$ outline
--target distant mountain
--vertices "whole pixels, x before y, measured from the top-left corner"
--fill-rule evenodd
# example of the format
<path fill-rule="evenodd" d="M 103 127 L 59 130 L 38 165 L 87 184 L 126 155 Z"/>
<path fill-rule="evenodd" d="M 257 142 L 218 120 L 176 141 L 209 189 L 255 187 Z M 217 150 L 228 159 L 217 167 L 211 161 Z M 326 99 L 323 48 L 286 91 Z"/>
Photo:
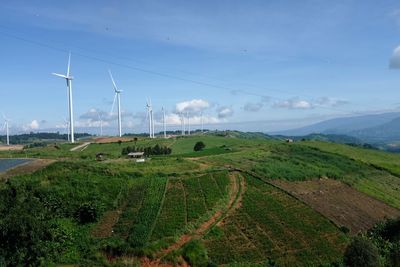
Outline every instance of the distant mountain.
<path fill-rule="evenodd" d="M 394 119 L 389 122 L 373 127 L 357 130 L 350 132 L 349 135 L 354 136 L 365 141 L 372 143 L 388 142 L 399 141 L 400 139 L 400 117 Z"/>
<path fill-rule="evenodd" d="M 274 133 L 277 134 L 289 136 L 302 136 L 314 133 L 329 134 L 349 135 L 353 136 L 358 137 L 359 134 L 363 133 L 363 136 L 369 136 L 367 133 L 367 129 L 372 129 L 376 127 L 378 128 L 382 125 L 389 124 L 394 120 L 400 117 L 400 112 L 394 112 L 390 113 L 367 115 L 351 117 L 337 118 L 328 120 L 308 126 L 296 129 L 295 129 Z M 400 139 L 400 135 L 398 135 L 398 139 Z"/>
<path fill-rule="evenodd" d="M 286 138 L 292 139 L 296 141 L 304 140 L 321 141 L 333 142 L 336 143 L 343 144 L 362 145 L 363 141 L 355 137 L 346 135 L 330 134 L 308 134 L 310 135 L 298 136 L 274 136 L 283 139 L 288 139 Z"/>

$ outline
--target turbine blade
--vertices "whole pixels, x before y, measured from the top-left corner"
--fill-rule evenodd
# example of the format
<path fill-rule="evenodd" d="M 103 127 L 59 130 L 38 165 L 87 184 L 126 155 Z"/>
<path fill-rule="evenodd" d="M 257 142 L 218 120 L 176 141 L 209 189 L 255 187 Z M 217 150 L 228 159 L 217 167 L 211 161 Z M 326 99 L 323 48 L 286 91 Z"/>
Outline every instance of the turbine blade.
<path fill-rule="evenodd" d="M 69 52 L 68 64 L 67 69 L 67 75 L 65 76 L 69 77 L 70 75 L 70 66 L 71 56 L 71 52 Z"/>
<path fill-rule="evenodd" d="M 67 78 L 67 76 L 62 74 L 54 73 L 51 74 L 62 78 L 68 79 Z"/>
<path fill-rule="evenodd" d="M 111 70 L 109 70 L 109 74 L 112 81 L 115 92 L 118 92 L 118 89 L 112 75 Z"/>

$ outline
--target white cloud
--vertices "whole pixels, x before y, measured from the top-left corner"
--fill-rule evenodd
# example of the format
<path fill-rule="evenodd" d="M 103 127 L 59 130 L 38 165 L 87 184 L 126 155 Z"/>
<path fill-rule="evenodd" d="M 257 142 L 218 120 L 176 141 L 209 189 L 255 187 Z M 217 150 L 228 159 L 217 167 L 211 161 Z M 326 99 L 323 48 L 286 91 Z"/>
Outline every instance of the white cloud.
<path fill-rule="evenodd" d="M 276 102 L 272 106 L 276 108 L 299 109 L 303 109 L 304 110 L 311 109 L 319 107 L 335 107 L 347 104 L 349 102 L 346 100 L 329 97 L 322 97 L 312 100 L 306 100 L 298 98 L 293 98 Z"/>
<path fill-rule="evenodd" d="M 234 111 L 233 110 L 232 108 L 226 107 L 221 107 L 217 109 L 218 114 L 218 118 L 225 118 L 233 116 Z"/>
<path fill-rule="evenodd" d="M 390 57 L 389 68 L 394 69 L 400 69 L 400 46 L 399 46 L 394 49 L 391 59 Z"/>
<path fill-rule="evenodd" d="M 243 107 L 244 110 L 248 112 L 258 112 L 264 105 L 263 103 L 259 102 L 257 103 L 250 102 L 246 103 Z"/>
<path fill-rule="evenodd" d="M 278 108 L 297 109 L 309 109 L 313 108 L 313 106 L 309 101 L 303 100 L 297 98 L 293 98 L 291 99 L 285 100 L 274 103 L 274 105 L 273 106 Z"/>
<path fill-rule="evenodd" d="M 36 130 L 39 129 L 40 126 L 38 121 L 35 119 L 33 120 L 31 120 L 33 121 L 27 124 L 22 127 L 24 131 L 32 130 Z"/>
<path fill-rule="evenodd" d="M 195 115 L 197 116 L 189 116 L 190 122 L 193 125 L 200 125 L 203 119 L 203 124 L 209 124 L 218 123 L 221 121 L 217 118 L 212 116 L 206 115 L 201 116 Z M 169 125 L 180 125 L 182 121 L 182 117 L 178 114 L 174 113 L 169 113 L 171 114 L 166 114 L 166 124 Z M 160 125 L 161 125 L 163 121 L 160 121 L 156 123 Z M 186 116 L 185 118 L 185 122 L 187 120 Z"/>
<path fill-rule="evenodd" d="M 198 113 L 210 107 L 210 105 L 207 101 L 200 99 L 195 99 L 191 100 L 182 102 L 176 104 L 176 112 L 180 113 L 181 112 L 191 112 Z"/>

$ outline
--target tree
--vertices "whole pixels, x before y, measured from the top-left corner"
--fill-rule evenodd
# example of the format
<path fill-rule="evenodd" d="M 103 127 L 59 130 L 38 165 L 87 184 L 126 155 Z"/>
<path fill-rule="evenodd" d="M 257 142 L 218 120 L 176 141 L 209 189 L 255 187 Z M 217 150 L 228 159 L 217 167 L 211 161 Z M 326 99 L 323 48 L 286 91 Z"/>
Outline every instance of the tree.
<path fill-rule="evenodd" d="M 205 147 L 205 146 L 204 142 L 200 141 L 196 143 L 194 147 L 194 151 L 200 151 L 204 149 Z"/>
<path fill-rule="evenodd" d="M 368 267 L 380 267 L 379 260 L 379 256 L 377 248 L 373 245 L 371 241 L 364 237 L 355 237 L 350 244 L 346 249 L 344 256 L 344 262 L 346 266 L 353 267 L 361 267 L 359 266 Z"/>

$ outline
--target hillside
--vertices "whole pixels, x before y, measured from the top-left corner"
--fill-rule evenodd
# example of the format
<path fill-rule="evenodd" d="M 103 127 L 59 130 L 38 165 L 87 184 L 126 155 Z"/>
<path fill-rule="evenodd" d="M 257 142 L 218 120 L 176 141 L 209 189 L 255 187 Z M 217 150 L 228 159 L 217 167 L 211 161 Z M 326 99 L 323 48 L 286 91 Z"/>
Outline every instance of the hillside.
<path fill-rule="evenodd" d="M 71 151 L 77 144 L 53 144 L 42 147 L 27 148 L 21 151 L 0 151 L 0 158 L 13 158 L 52 159 L 53 163 L 32 173 L 13 171 L 6 182 L 0 183 L 0 239 L 7 241 L 0 243 L 0 261 L 10 266 L 25 264 L 100 266 L 158 266 L 162 263 L 197 266 L 216 265 L 257 266 L 327 266 L 341 262 L 346 248 L 354 235 L 366 231 L 382 220 L 400 216 L 400 155 L 320 141 L 301 141 L 290 143 L 258 133 L 245 133 L 230 131 L 164 139 L 150 139 L 142 137 L 122 142 L 94 142 L 82 149 Z M 166 155 L 150 154 L 143 164 L 122 155 L 123 148 L 130 147 L 139 149 L 153 148 L 156 144 L 170 148 L 173 153 Z M 205 150 L 193 152 L 195 142 L 205 142 Z M 105 157 L 95 160 L 99 152 Z"/>

